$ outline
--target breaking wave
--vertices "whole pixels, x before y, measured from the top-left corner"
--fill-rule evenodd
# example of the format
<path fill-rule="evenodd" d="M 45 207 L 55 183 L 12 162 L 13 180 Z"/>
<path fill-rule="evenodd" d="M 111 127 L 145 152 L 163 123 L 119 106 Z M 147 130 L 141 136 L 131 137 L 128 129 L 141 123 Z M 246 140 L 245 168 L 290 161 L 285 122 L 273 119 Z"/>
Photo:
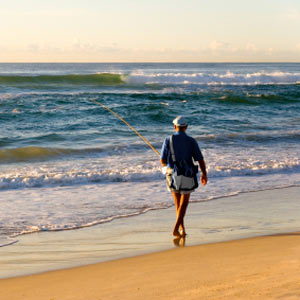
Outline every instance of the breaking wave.
<path fill-rule="evenodd" d="M 162 180 L 164 176 L 158 164 L 154 163 L 145 168 L 144 164 L 117 169 L 112 166 L 111 168 L 101 168 L 101 164 L 97 165 L 97 162 L 93 162 L 94 168 L 88 165 L 82 166 L 75 166 L 71 169 L 61 169 L 59 167 L 52 169 L 46 166 L 42 168 L 35 168 L 24 172 L 20 171 L 15 173 L 5 174 L 0 174 L 0 190 L 5 190 L 29 188 L 37 188 L 63 186 L 72 186 L 99 183 L 130 182 L 151 182 L 157 180 Z M 255 176 L 275 174 L 288 174 L 300 172 L 300 162 L 298 158 L 287 158 L 281 161 L 271 160 L 260 162 L 254 160 L 246 162 L 234 163 L 227 164 L 223 162 L 219 164 L 212 164 L 209 168 L 209 178 L 232 177 Z"/>
<path fill-rule="evenodd" d="M 206 73 L 202 72 L 194 73 L 149 73 L 133 71 L 129 74 L 106 73 L 88 74 L 45 75 L 39 75 L 21 76 L 17 75 L 9 76 L 0 76 L 0 85 L 11 87 L 28 87 L 33 88 L 41 86 L 53 86 L 57 87 L 70 86 L 110 86 L 126 84 L 133 85 L 180 85 L 185 84 L 208 85 L 275 85 L 300 84 L 300 72 L 263 72 L 265 71 L 250 73 L 235 73 L 229 71 L 225 73 Z"/>
<path fill-rule="evenodd" d="M 268 85 L 291 84 L 300 84 L 300 73 L 278 72 L 259 72 L 242 74 L 230 72 L 229 71 L 225 73 L 157 73 L 148 74 L 141 72 L 132 73 L 126 81 L 130 83 L 137 84 L 188 84 L 211 85 Z"/>

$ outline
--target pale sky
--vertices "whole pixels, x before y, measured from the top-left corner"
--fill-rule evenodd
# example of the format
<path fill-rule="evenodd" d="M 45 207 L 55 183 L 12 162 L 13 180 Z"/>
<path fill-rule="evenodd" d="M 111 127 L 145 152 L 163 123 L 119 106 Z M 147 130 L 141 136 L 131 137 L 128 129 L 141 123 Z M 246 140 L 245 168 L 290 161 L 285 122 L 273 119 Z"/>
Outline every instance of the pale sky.
<path fill-rule="evenodd" d="M 300 62 L 300 0 L 134 0 L 0 0 L 0 62 L 258 62 L 283 61 Z"/>

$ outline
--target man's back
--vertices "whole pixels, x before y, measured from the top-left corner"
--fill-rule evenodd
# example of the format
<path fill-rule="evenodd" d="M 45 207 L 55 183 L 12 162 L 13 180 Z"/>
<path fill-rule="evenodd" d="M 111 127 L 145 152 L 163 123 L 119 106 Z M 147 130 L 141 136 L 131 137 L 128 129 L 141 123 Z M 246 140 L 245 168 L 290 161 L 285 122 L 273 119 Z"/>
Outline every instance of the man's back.
<path fill-rule="evenodd" d="M 189 165 L 193 165 L 193 160 L 197 161 L 204 159 L 197 143 L 193 138 L 189 136 L 183 131 L 177 131 L 172 138 L 175 155 L 177 161 L 185 160 Z M 166 160 L 168 165 L 172 168 L 173 166 L 173 162 L 171 157 L 170 144 L 170 137 L 166 137 L 162 150 L 162 157 Z"/>

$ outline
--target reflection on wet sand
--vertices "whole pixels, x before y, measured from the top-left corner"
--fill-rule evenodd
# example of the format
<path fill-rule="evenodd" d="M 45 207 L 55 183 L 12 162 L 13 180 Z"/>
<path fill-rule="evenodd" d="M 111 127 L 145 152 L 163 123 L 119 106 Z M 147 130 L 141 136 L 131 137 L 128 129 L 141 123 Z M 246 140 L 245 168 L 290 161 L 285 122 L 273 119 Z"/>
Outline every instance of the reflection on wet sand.
<path fill-rule="evenodd" d="M 174 237 L 173 242 L 174 246 L 179 247 L 184 247 L 185 245 L 185 236 L 179 236 L 175 238 Z"/>

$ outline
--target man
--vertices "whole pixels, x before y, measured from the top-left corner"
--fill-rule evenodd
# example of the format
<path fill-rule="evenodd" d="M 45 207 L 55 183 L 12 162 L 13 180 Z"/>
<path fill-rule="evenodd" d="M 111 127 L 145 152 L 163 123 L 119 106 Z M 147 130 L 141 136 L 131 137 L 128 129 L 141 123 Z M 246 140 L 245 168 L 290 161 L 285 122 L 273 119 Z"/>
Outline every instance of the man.
<path fill-rule="evenodd" d="M 191 168 L 197 160 L 200 167 L 202 173 L 201 176 L 201 184 L 206 185 L 207 181 L 206 166 L 200 149 L 195 139 L 187 135 L 186 132 L 188 125 L 187 121 L 183 116 L 179 116 L 173 120 L 174 128 L 176 132 L 172 137 L 172 142 L 176 159 L 176 162 L 181 161 L 185 161 Z M 187 191 L 185 190 L 176 190 L 170 186 L 170 184 L 167 179 L 168 190 L 171 191 L 174 199 L 177 217 L 173 231 L 173 235 L 177 237 L 185 237 L 186 234 L 184 224 L 184 218 L 189 201 L 190 195 L 194 190 Z M 163 168 L 173 169 L 174 167 L 170 145 L 170 137 L 167 137 L 164 142 L 162 148 L 160 161 Z M 168 179 L 168 173 L 167 176 Z"/>

